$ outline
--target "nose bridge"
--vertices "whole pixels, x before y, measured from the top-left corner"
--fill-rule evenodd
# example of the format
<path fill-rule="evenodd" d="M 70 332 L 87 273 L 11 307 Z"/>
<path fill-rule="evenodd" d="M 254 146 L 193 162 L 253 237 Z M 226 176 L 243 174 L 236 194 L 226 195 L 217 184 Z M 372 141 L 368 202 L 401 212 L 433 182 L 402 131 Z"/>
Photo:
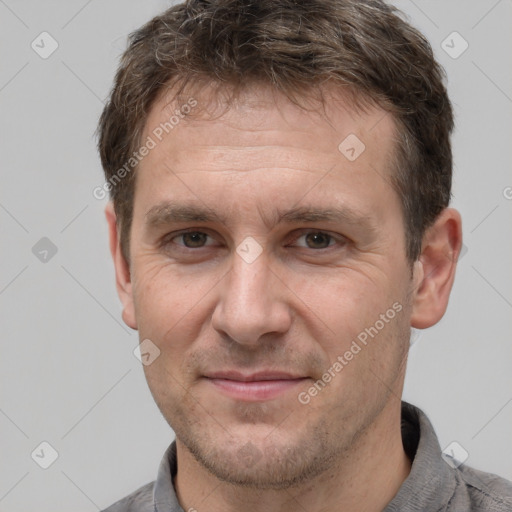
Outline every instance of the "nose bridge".
<path fill-rule="evenodd" d="M 268 265 L 267 256 L 262 252 L 253 260 L 245 258 L 239 254 L 240 248 L 245 249 L 241 243 L 237 252 L 233 253 L 231 269 L 223 283 L 220 296 L 213 317 L 213 325 L 215 329 L 222 332 L 240 344 L 256 344 L 263 334 L 273 332 L 285 332 L 289 327 L 290 318 L 282 297 L 276 287 L 276 280 Z"/>
<path fill-rule="evenodd" d="M 260 255 L 252 261 L 246 260 L 237 253 L 233 259 L 232 270 L 230 278 L 230 286 L 228 292 L 233 296 L 229 299 L 235 299 L 234 303 L 243 306 L 248 306 L 253 305 L 253 311 L 255 312 L 259 309 L 264 309 L 269 298 L 268 293 L 269 292 L 268 285 L 270 280 L 270 270 L 267 263 L 266 255 Z M 242 244 L 240 244 L 239 250 L 243 249 Z"/>

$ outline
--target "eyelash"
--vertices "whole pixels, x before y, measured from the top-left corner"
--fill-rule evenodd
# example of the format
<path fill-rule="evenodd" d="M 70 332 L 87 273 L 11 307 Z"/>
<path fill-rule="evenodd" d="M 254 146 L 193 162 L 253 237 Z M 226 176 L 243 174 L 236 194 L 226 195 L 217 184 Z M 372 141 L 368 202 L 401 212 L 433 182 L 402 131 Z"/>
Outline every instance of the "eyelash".
<path fill-rule="evenodd" d="M 310 234 L 320 234 L 329 237 L 329 245 L 326 247 L 318 249 L 312 248 L 305 246 L 298 246 L 302 249 L 311 249 L 312 251 L 319 252 L 328 250 L 337 243 L 342 246 L 346 245 L 348 243 L 348 239 L 341 235 L 334 235 L 329 232 L 315 229 L 309 229 L 301 232 L 301 234 L 293 239 L 295 242 L 299 239 Z M 162 244 L 164 248 L 175 242 L 172 241 L 187 234 L 203 234 L 211 238 L 213 237 L 206 232 L 193 229 L 190 229 L 175 233 L 172 233 L 172 236 L 168 235 L 163 239 Z M 207 245 L 195 248 L 187 247 L 182 244 L 176 244 L 183 252 L 191 252 L 210 247 Z"/>

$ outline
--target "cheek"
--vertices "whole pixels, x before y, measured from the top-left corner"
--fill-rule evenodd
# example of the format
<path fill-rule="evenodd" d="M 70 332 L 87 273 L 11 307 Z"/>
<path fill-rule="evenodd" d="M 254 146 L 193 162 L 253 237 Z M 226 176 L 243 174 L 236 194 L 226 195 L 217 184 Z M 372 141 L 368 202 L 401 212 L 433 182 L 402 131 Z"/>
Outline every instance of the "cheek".
<path fill-rule="evenodd" d="M 358 271 L 346 269 L 331 269 L 329 273 L 322 276 L 318 275 L 311 279 L 297 282 L 293 290 L 304 306 L 304 311 L 309 311 L 309 316 L 319 325 L 323 325 L 327 334 L 347 339 L 356 336 L 369 322 L 373 322 L 378 319 L 378 315 L 393 305 L 392 294 L 388 291 L 389 283 L 384 283 Z"/>
<path fill-rule="evenodd" d="M 204 273 L 193 276 L 189 274 L 184 275 L 178 271 L 171 264 L 152 263 L 144 266 L 140 265 L 139 270 L 135 275 L 134 296 L 135 306 L 139 329 L 141 339 L 149 338 L 163 350 L 175 353 L 189 345 L 197 336 L 208 314 L 209 302 L 216 284 L 220 280 L 215 276 L 209 276 Z"/>
<path fill-rule="evenodd" d="M 331 273 L 329 277 L 306 282 L 296 292 L 308 306 L 302 310 L 310 320 L 311 332 L 332 366 L 340 356 L 343 368 L 332 389 L 345 387 L 346 382 L 364 382 L 364 387 L 370 388 L 380 383 L 375 377 L 375 371 L 384 378 L 389 373 L 396 373 L 396 368 L 402 359 L 403 349 L 408 332 L 405 284 L 390 272 L 389 277 L 381 271 L 357 272 L 353 270 L 340 269 Z"/>

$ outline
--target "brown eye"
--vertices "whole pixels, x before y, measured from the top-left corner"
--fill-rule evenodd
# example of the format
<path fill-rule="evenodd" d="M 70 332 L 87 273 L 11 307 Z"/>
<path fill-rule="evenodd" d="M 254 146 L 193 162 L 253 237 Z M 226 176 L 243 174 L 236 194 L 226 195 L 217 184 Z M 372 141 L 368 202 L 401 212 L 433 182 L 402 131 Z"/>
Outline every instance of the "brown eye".
<path fill-rule="evenodd" d="M 329 234 L 322 232 L 312 232 L 305 235 L 305 239 L 308 247 L 314 249 L 320 249 L 327 248 L 332 240 L 332 238 Z"/>
<path fill-rule="evenodd" d="M 186 232 L 188 233 L 183 233 L 177 238 L 182 238 L 184 245 L 188 248 L 198 248 L 204 246 L 208 237 L 208 235 L 204 233 L 198 232 Z"/>

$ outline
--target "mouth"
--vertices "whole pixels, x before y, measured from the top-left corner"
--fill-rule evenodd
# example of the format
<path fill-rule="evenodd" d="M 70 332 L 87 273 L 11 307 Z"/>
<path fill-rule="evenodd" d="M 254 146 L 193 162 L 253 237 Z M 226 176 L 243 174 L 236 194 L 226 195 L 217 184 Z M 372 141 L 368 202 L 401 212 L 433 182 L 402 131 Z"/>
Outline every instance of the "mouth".
<path fill-rule="evenodd" d="M 214 372 L 204 376 L 207 381 L 214 386 L 216 390 L 233 399 L 250 402 L 264 401 L 274 399 L 292 390 L 310 378 L 285 372 L 267 371 L 258 372 L 250 374 L 244 374 L 234 371 L 227 371 L 223 372 Z"/>

